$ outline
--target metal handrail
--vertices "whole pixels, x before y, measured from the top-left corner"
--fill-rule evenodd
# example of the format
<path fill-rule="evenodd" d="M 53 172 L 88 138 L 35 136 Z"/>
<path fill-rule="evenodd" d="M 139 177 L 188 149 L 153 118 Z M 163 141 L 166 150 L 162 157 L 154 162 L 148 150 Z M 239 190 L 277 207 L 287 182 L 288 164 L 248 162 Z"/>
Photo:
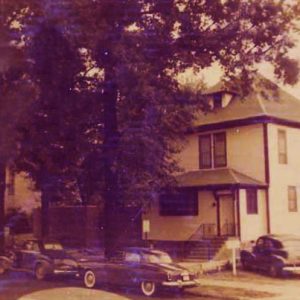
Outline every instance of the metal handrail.
<path fill-rule="evenodd" d="M 190 237 L 189 240 L 197 240 L 197 237 L 201 237 L 201 238 L 205 237 L 214 236 L 216 235 L 216 224 L 214 223 L 202 223 L 193 233 Z"/>
<path fill-rule="evenodd" d="M 234 236 L 236 233 L 236 224 L 232 222 L 227 222 L 223 224 L 221 230 L 221 235 L 224 236 Z"/>

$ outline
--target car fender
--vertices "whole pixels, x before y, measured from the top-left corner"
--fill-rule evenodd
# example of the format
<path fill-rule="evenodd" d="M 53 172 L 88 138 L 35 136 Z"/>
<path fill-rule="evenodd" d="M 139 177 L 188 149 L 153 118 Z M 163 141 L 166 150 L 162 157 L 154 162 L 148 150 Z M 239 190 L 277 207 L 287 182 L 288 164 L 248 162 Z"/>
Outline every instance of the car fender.
<path fill-rule="evenodd" d="M 256 257 L 256 255 L 252 252 L 246 250 L 242 250 L 240 253 L 241 260 L 254 260 Z"/>
<path fill-rule="evenodd" d="M 40 264 L 44 265 L 46 268 L 48 273 L 52 273 L 54 269 L 54 265 L 53 264 L 49 259 L 40 258 L 36 260 L 34 267 L 34 269 Z"/>
<path fill-rule="evenodd" d="M 284 265 L 286 263 L 286 259 L 281 256 L 277 255 L 272 255 L 272 257 L 271 255 L 272 263 L 281 264 L 279 265 Z"/>
<path fill-rule="evenodd" d="M 9 258 L 5 256 L 0 256 L 0 267 L 4 269 L 5 270 L 7 270 L 11 268 L 13 264 L 13 261 Z"/>

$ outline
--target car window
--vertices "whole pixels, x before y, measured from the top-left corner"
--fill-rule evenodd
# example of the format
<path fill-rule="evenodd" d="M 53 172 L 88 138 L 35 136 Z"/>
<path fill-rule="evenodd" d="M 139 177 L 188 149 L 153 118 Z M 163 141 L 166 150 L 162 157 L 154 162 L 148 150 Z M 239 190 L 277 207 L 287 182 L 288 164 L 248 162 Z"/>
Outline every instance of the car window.
<path fill-rule="evenodd" d="M 63 250 L 63 248 L 61 244 L 56 242 L 55 243 L 51 243 L 47 242 L 48 243 L 44 243 L 44 249 L 47 250 Z"/>
<path fill-rule="evenodd" d="M 163 264 L 167 263 L 172 263 L 172 261 L 171 257 L 167 254 L 159 254 L 145 253 L 143 256 L 143 260 L 150 263 Z"/>
<path fill-rule="evenodd" d="M 271 240 L 267 239 L 265 239 L 264 244 L 264 248 L 268 250 L 271 249 L 275 248 L 274 247 L 274 246 Z"/>
<path fill-rule="evenodd" d="M 39 251 L 39 246 L 37 242 L 35 241 L 29 241 L 25 242 L 23 249 L 24 248 L 25 250 L 32 251 Z"/>
<path fill-rule="evenodd" d="M 261 237 L 260 239 L 258 239 L 256 246 L 260 248 L 263 247 L 264 243 L 264 241 Z"/>
<path fill-rule="evenodd" d="M 133 262 L 137 263 L 141 261 L 141 258 L 139 254 L 131 252 L 126 252 L 125 255 L 124 260 L 127 262 Z"/>

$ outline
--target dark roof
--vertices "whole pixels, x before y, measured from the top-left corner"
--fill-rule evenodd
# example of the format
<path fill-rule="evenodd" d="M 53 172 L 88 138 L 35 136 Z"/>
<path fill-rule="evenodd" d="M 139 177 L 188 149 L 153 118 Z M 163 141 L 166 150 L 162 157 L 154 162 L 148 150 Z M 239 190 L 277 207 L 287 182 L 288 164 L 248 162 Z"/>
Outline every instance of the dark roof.
<path fill-rule="evenodd" d="M 238 185 L 241 186 L 248 186 L 265 187 L 266 185 L 265 183 L 257 180 L 235 170 L 230 168 L 221 168 L 223 169 L 206 170 L 202 170 L 190 171 L 177 176 L 176 178 L 179 186 L 182 187 L 203 187 L 226 186 Z"/>
<path fill-rule="evenodd" d="M 262 79 L 267 82 L 269 89 L 261 85 L 259 85 L 249 94 L 243 98 L 236 93 L 227 107 L 211 111 L 206 113 L 201 112 L 197 120 L 194 125 L 198 127 L 204 125 L 222 123 L 228 121 L 233 121 L 259 117 L 266 117 L 295 122 L 300 124 L 300 100 L 281 89 L 273 83 L 265 79 Z M 213 87 L 209 93 L 205 92 L 205 94 L 211 93 L 211 91 L 218 92 L 223 91 L 221 84 Z"/>

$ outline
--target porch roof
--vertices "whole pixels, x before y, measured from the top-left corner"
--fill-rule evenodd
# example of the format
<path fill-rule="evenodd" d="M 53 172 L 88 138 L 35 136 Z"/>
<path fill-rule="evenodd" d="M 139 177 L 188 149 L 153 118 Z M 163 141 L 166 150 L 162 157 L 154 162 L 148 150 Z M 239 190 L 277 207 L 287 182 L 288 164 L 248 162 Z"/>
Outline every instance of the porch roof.
<path fill-rule="evenodd" d="M 229 187 L 233 186 L 242 187 L 258 187 L 262 188 L 267 186 L 267 184 L 255 179 L 248 176 L 231 168 L 221 168 L 223 169 L 206 170 L 202 170 L 190 171 L 177 176 L 176 178 L 179 186 L 182 187 L 210 187 L 212 188 L 221 186 L 224 187 Z"/>

